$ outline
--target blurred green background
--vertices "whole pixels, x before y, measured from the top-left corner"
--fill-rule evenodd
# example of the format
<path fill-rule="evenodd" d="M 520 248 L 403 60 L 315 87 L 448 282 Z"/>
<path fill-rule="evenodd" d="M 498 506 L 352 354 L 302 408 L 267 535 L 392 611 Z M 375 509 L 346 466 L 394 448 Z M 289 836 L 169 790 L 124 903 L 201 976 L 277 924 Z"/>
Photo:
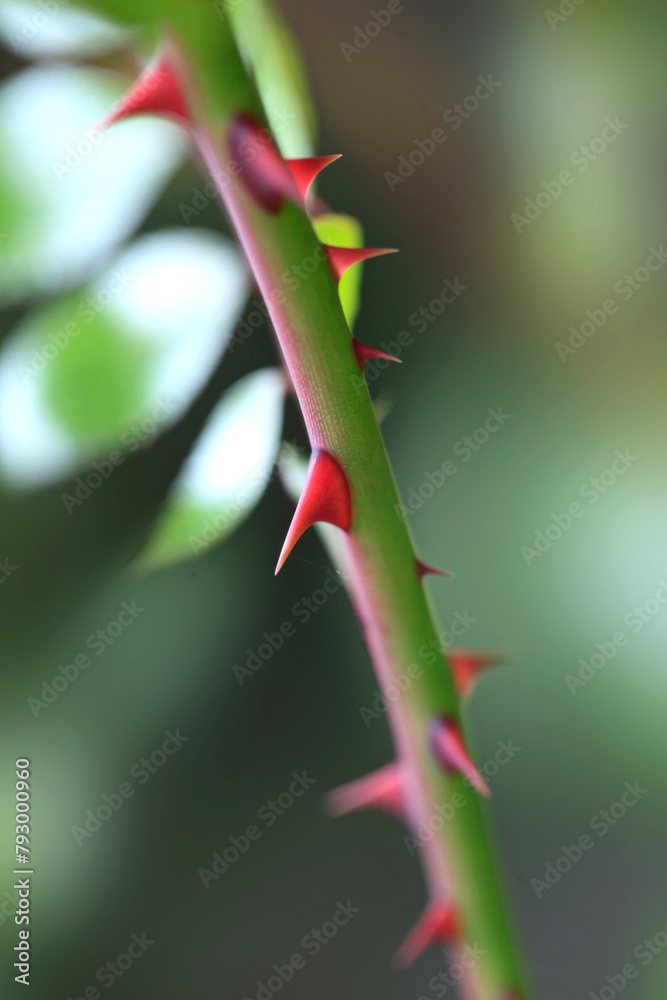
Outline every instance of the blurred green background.
<path fill-rule="evenodd" d="M 537 994 L 545 1000 L 597 996 L 629 961 L 639 972 L 621 991 L 628 1000 L 663 1000 L 667 965 L 661 946 L 644 966 L 634 950 L 667 927 L 665 752 L 667 607 L 660 602 L 665 563 L 666 290 L 660 257 L 665 231 L 665 12 L 658 3 L 575 4 L 408 2 L 376 34 L 367 3 L 281 3 L 304 54 L 319 118 L 318 153 L 343 152 L 318 187 L 327 203 L 362 219 L 369 245 L 396 245 L 402 254 L 367 266 L 357 337 L 378 347 L 410 332 L 401 367 L 372 373 L 371 391 L 387 410 L 384 434 L 403 496 L 433 493 L 409 520 L 422 557 L 452 570 L 455 578 L 427 584 L 443 630 L 459 615 L 473 619 L 460 644 L 505 652 L 508 665 L 483 677 L 468 708 L 477 761 L 491 760 L 501 739 L 522 749 L 493 779 L 489 810 Z M 377 690 L 359 629 L 342 590 L 309 617 L 294 607 L 322 587 L 330 564 L 314 532 L 304 538 L 277 579 L 272 572 L 294 506 L 274 476 L 252 514 L 225 540 L 191 561 L 146 574 L 133 561 L 172 482 L 220 394 L 241 377 L 275 362 L 272 335 L 263 323 L 217 362 L 215 341 L 173 423 L 126 458 L 93 494 L 69 513 L 62 498 L 91 467 L 82 459 L 97 399 L 104 440 L 120 433 L 147 349 L 119 362 L 112 333 L 102 373 L 69 347 L 82 398 L 64 395 L 55 373 L 51 416 L 83 447 L 62 475 L 53 442 L 6 380 L 8 349 L 65 280 L 57 268 L 80 255 L 68 288 L 107 270 L 133 232 L 199 228 L 228 237 L 226 222 L 210 197 L 190 221 L 182 213 L 207 180 L 186 158 L 172 125 L 153 136 L 162 151 L 149 188 L 106 212 L 118 179 L 111 167 L 69 243 L 43 245 L 46 212 L 39 196 L 19 206 L 5 163 L 12 143 L 0 143 L 0 231 L 9 233 L 19 207 L 37 236 L 13 247 L 3 278 L 0 455 L 7 470 L 54 464 L 48 481 L 21 484 L 2 474 L 0 607 L 3 662 L 0 733 L 2 995 L 13 996 L 13 790 L 15 758 L 33 762 L 33 996 L 50 1000 L 83 997 L 100 969 L 144 933 L 155 943 L 107 988 L 130 998 L 253 998 L 272 973 L 348 898 L 361 912 L 280 991 L 287 997 L 433 998 L 444 960 L 435 948 L 407 972 L 396 972 L 391 956 L 424 905 L 420 870 L 392 819 L 369 813 L 332 822 L 321 811 L 322 793 L 390 759 L 391 747 L 384 717 L 365 726 L 359 708 L 371 706 Z M 628 781 L 648 791 L 547 891 L 534 883 L 621 796 Z M 206 889 L 198 872 L 255 822 L 262 836 Z M 130 779 L 136 792 L 80 846 L 71 830 Z M 233 670 L 287 621 L 296 632 L 242 685 Z M 305 770 L 316 783 L 269 826 L 257 813 Z M 110 104 L 131 72 L 130 58 L 101 43 L 93 60 L 109 77 Z M 98 656 L 86 641 L 133 601 L 144 611 Z M 31 709 L 60 669 L 87 651 L 92 662 L 51 704 Z M 6 32 L 2 63 L 5 89 L 30 68 L 30 53 Z M 141 784 L 136 764 L 161 748 L 167 730 L 188 738 Z M 41 118 L 30 112 L 16 170 L 27 173 L 31 135 Z M 304 447 L 300 420 L 289 402 L 283 437 Z M 434 491 L 422 486 L 449 459 L 458 470 Z M 54 134 L 67 107 L 65 87 L 47 116 Z M 442 309 L 437 301 L 447 279 L 466 288 Z M 510 416 L 484 441 L 489 408 Z M 122 127 L 145 145 L 151 137 L 144 122 Z M 597 653 L 590 681 L 567 684 Z M 74 208 L 60 206 L 55 232 L 72 223 Z M 487 98 L 472 100 L 480 78 L 495 81 Z M 19 109 L 34 99 L 28 86 L 12 99 Z M 88 122 L 101 114 L 92 97 Z"/>

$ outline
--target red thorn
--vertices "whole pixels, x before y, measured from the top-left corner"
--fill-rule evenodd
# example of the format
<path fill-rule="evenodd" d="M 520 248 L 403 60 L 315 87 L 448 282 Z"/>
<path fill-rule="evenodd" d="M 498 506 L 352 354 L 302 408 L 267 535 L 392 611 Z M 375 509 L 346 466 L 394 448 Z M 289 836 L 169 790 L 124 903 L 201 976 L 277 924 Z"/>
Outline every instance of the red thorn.
<path fill-rule="evenodd" d="M 458 724 L 454 719 L 444 716 L 434 720 L 431 724 L 429 731 L 429 738 L 433 754 L 442 766 L 448 771 L 461 773 L 479 793 L 486 797 L 490 796 L 490 790 L 469 756 L 462 733 Z"/>
<path fill-rule="evenodd" d="M 384 359 L 391 362 L 402 363 L 400 359 L 385 352 L 362 343 L 353 337 L 352 344 L 357 361 L 362 371 L 366 361 L 374 359 Z"/>
<path fill-rule="evenodd" d="M 405 819 L 404 790 L 404 778 L 400 765 L 394 762 L 370 774 L 349 783 L 329 793 L 326 799 L 328 809 L 334 816 L 340 816 L 358 809 L 368 808 L 386 811 L 400 820 Z"/>
<path fill-rule="evenodd" d="M 137 115 L 152 114 L 174 119 L 183 124 L 190 124 L 191 120 L 180 79 L 172 60 L 168 54 L 163 54 L 158 61 L 148 67 L 115 106 L 102 124 L 103 129 L 120 120 Z"/>
<path fill-rule="evenodd" d="M 239 113 L 233 119 L 228 130 L 228 141 L 230 157 L 241 167 L 239 175 L 246 189 L 259 205 L 272 214 L 277 213 L 284 199 L 290 200 L 301 206 L 299 193 L 288 167 L 274 143 L 269 129 L 263 126 L 249 114 Z"/>
<path fill-rule="evenodd" d="M 340 158 L 341 154 L 297 159 L 289 159 L 285 161 L 301 197 L 305 203 L 310 186 L 322 170 L 327 166 Z"/>
<path fill-rule="evenodd" d="M 459 923 L 455 909 L 452 905 L 443 901 L 437 901 L 429 904 L 415 926 L 402 945 L 396 956 L 399 963 L 405 966 L 412 964 L 427 948 L 434 944 L 450 945 L 460 937 Z"/>
<path fill-rule="evenodd" d="M 276 569 L 277 574 L 296 542 L 309 526 L 316 522 L 327 522 L 346 531 L 349 530 L 352 518 L 352 507 L 350 490 L 347 478 L 337 461 L 327 452 L 321 449 L 316 449 L 312 453 L 305 485 L 284 543 Z"/>
<path fill-rule="evenodd" d="M 381 255 L 398 252 L 397 250 L 389 248 L 353 248 L 333 246 L 323 244 L 326 251 L 336 279 L 339 280 L 346 271 L 352 266 L 365 260 Z"/>
<path fill-rule="evenodd" d="M 500 659 L 492 654 L 476 653 L 455 649 L 450 649 L 445 653 L 450 664 L 458 692 L 463 695 L 469 694 L 474 687 L 480 673 L 487 668 L 499 663 Z"/>
<path fill-rule="evenodd" d="M 416 558 L 415 563 L 418 577 L 421 581 L 427 574 L 436 575 L 444 577 L 451 577 L 452 575 L 449 571 L 434 567 L 427 564 Z"/>

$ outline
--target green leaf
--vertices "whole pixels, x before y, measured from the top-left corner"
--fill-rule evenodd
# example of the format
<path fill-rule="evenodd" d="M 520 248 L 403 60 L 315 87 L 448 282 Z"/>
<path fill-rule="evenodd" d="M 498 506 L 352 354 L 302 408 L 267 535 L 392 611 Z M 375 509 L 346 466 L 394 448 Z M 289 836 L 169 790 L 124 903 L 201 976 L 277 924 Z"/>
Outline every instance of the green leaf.
<path fill-rule="evenodd" d="M 335 246 L 360 247 L 364 246 L 364 236 L 362 226 L 354 217 L 348 215 L 331 213 L 318 216 L 313 219 L 313 225 L 318 236 L 322 242 Z M 339 292 L 344 312 L 349 325 L 352 330 L 360 307 L 363 264 L 358 264 L 344 274 L 339 285 Z"/>
<path fill-rule="evenodd" d="M 67 474 L 95 458 L 107 457 L 111 450 L 135 450 L 174 422 L 198 393 L 218 361 L 248 295 L 247 273 L 233 245 L 219 235 L 199 230 L 158 231 L 135 241 L 95 282 L 32 314 L 3 346 L 0 356 L 0 468 L 9 482 L 22 486 L 35 486 Z"/>
<path fill-rule="evenodd" d="M 260 498 L 270 478 L 278 453 L 280 441 L 285 383 L 282 373 L 273 369 L 263 369 L 245 377 L 227 392 L 214 410 L 204 431 L 175 482 L 152 537 L 139 558 L 140 568 L 153 569 L 198 555 L 223 539 L 248 516 Z"/>

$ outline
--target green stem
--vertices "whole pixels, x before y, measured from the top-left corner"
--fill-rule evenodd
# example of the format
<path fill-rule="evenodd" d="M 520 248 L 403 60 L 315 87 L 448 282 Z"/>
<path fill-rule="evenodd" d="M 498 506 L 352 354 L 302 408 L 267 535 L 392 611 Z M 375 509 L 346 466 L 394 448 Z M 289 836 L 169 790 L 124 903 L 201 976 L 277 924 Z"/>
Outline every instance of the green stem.
<path fill-rule="evenodd" d="M 399 498 L 367 388 L 360 386 L 359 369 L 351 347 L 351 335 L 340 304 L 336 282 L 307 215 L 287 200 L 274 216 L 256 204 L 236 176 L 219 184 L 220 193 L 266 303 L 303 412 L 311 443 L 327 449 L 346 472 L 353 500 L 353 524 L 345 538 L 346 564 L 352 578 L 352 599 L 362 624 L 381 691 L 387 691 L 414 663 L 421 669 L 399 701 L 388 700 L 389 720 L 399 759 L 408 775 L 407 806 L 410 824 L 415 828 L 437 815 L 434 809 L 463 795 L 466 801 L 421 849 L 425 877 L 432 899 L 455 898 L 465 940 L 481 954 L 462 984 L 467 1000 L 502 1000 L 513 995 L 524 1000 L 528 994 L 499 883 L 481 802 L 461 775 L 445 773 L 432 757 L 427 740 L 428 725 L 438 716 L 460 717 L 460 703 L 448 664 L 431 653 L 438 645 L 438 636 L 422 585 L 416 573 L 413 543 L 399 511 Z M 183 56 L 200 151 L 214 180 L 229 166 L 225 139 L 231 118 L 242 111 L 262 118 L 260 98 L 238 55 L 231 30 L 208 3 L 200 5 L 179 0 L 152 0 L 170 37 L 175 39 Z M 322 261 L 296 291 L 290 291 L 282 276 L 311 257 Z M 132 20 L 134 0 L 90 2 L 92 6 L 117 12 L 122 8 Z"/>

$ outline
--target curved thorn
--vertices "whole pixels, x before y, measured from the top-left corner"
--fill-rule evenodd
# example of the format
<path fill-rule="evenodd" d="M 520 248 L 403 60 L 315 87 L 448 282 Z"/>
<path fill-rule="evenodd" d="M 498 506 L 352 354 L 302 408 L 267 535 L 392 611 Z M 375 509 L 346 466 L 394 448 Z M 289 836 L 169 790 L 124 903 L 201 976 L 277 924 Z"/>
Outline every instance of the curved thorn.
<path fill-rule="evenodd" d="M 320 521 L 327 522 L 346 531 L 350 528 L 352 517 L 352 507 L 350 490 L 347 478 L 337 461 L 327 452 L 322 449 L 315 449 L 312 454 L 305 484 L 282 549 L 275 572 L 277 574 L 297 541 L 309 526 Z"/>
<path fill-rule="evenodd" d="M 400 965 L 406 966 L 411 964 L 429 947 L 434 944 L 441 944 L 448 945 L 459 939 L 460 933 L 459 923 L 456 912 L 452 904 L 444 901 L 436 901 L 429 904 L 415 926 L 397 952 L 396 958 Z"/>
<path fill-rule="evenodd" d="M 490 667 L 497 665 L 501 662 L 500 658 L 492 654 L 482 653 L 476 653 L 452 648 L 446 651 L 446 657 L 449 662 L 459 694 L 466 695 L 470 694 L 476 683 L 481 672 Z"/>
<path fill-rule="evenodd" d="M 366 808 L 382 810 L 401 820 L 405 820 L 404 785 L 404 775 L 399 763 L 394 762 L 374 772 L 346 784 L 328 794 L 325 800 L 328 811 L 335 816 L 340 816 L 356 810 Z"/>
<path fill-rule="evenodd" d="M 459 725 L 453 718 L 443 716 L 432 721 L 428 734 L 432 752 L 436 760 L 448 771 L 461 773 L 479 793 L 485 797 L 489 797 L 491 793 L 481 774 L 475 766 L 470 757 Z"/>
<path fill-rule="evenodd" d="M 352 343 L 355 356 L 359 365 L 362 370 L 366 361 L 377 359 L 384 359 L 391 362 L 402 363 L 401 359 L 381 350 L 374 348 L 362 343 L 353 337 Z"/>
<path fill-rule="evenodd" d="M 336 278 L 338 281 L 350 267 L 365 260 L 379 256 L 399 252 L 394 248 L 355 248 L 334 246 L 323 244 Z"/>
<path fill-rule="evenodd" d="M 124 96 L 117 103 L 109 114 L 103 121 L 100 128 L 106 128 L 121 120 L 138 115 L 151 114 L 173 119 L 184 125 L 191 125 L 191 119 L 180 78 L 170 53 L 165 52 L 159 59 L 147 67 Z"/>
<path fill-rule="evenodd" d="M 323 169 L 341 157 L 341 153 L 327 156 L 291 159 L 285 161 L 299 193 L 305 203 L 310 186 Z"/>
<path fill-rule="evenodd" d="M 422 580 L 427 575 L 438 575 L 438 576 L 450 578 L 453 575 L 449 571 L 435 567 L 429 565 L 418 559 L 415 559 L 416 571 L 419 579 Z"/>

